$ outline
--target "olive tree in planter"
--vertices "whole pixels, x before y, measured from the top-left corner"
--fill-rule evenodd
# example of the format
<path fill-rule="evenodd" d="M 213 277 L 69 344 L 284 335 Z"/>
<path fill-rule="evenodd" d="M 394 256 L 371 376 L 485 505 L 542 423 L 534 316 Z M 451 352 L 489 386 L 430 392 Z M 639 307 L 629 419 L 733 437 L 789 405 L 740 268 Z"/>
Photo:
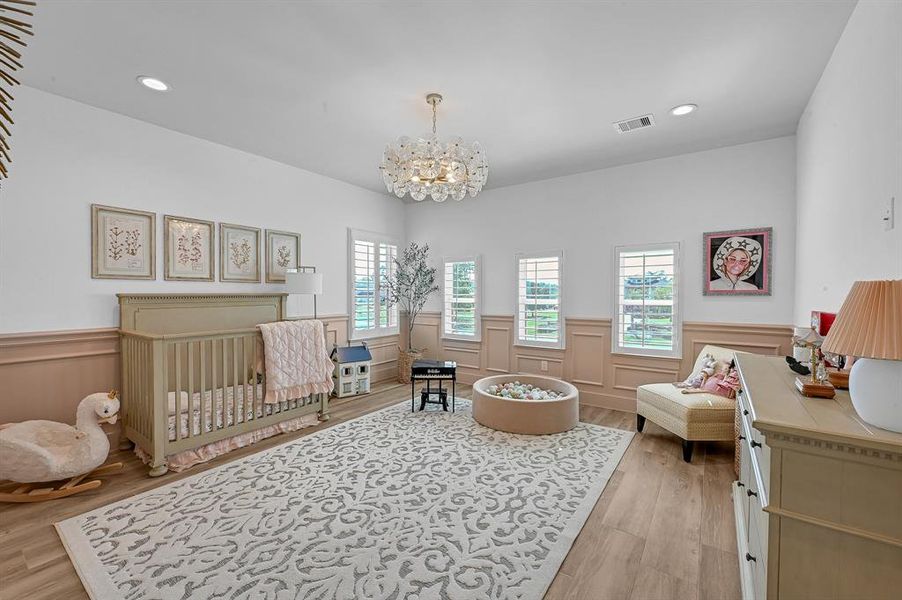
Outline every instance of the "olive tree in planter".
<path fill-rule="evenodd" d="M 417 317 L 425 305 L 430 295 L 440 289 L 436 283 L 436 269 L 428 265 L 429 244 L 420 245 L 412 241 L 394 261 L 394 268 L 385 281 L 389 306 L 396 306 L 408 316 L 408 334 L 406 350 L 399 347 L 399 382 L 410 383 L 412 363 L 422 355 L 422 351 L 412 347 L 412 334 Z"/>

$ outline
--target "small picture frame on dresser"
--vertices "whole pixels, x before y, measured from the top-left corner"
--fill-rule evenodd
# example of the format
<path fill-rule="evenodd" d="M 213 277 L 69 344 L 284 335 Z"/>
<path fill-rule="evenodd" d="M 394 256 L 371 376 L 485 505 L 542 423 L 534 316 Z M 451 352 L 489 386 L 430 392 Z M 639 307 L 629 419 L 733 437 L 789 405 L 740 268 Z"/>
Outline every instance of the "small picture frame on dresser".
<path fill-rule="evenodd" d="M 156 236 L 156 213 L 95 204 L 91 204 L 92 224 L 92 279 L 131 279 L 154 280 L 156 276 L 156 256 L 155 252 Z"/>
<path fill-rule="evenodd" d="M 164 215 L 164 279 L 183 281 L 215 281 L 215 255 L 213 250 L 215 242 L 215 226 L 213 222 L 197 219 Z"/>
<path fill-rule="evenodd" d="M 296 269 L 300 263 L 301 235 L 296 233 L 272 230 L 266 230 L 265 235 L 266 250 L 265 254 L 266 268 L 265 283 L 284 283 L 286 279 L 286 274 L 289 270 Z"/>
<path fill-rule="evenodd" d="M 231 282 L 261 283 L 260 263 L 260 244 L 261 230 L 257 228 L 231 224 L 219 223 L 220 255 L 220 281 Z"/>

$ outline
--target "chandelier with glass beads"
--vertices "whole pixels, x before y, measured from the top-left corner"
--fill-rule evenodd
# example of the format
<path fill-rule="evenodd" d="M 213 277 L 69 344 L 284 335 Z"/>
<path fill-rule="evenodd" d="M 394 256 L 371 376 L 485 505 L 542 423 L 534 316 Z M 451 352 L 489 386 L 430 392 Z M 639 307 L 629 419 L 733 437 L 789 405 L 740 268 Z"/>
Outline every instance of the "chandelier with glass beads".
<path fill-rule="evenodd" d="M 473 198 L 481 191 L 487 179 L 488 169 L 485 153 L 480 143 L 465 144 L 459 137 L 445 141 L 439 140 L 436 135 L 437 105 L 442 101 L 442 95 L 435 93 L 426 95 L 426 102 L 432 106 L 432 135 L 413 140 L 405 136 L 386 146 L 380 168 L 386 188 L 400 198 L 408 194 L 416 201 L 422 201 L 428 196 L 437 202 L 443 202 L 449 197 L 459 201 L 469 194 Z"/>

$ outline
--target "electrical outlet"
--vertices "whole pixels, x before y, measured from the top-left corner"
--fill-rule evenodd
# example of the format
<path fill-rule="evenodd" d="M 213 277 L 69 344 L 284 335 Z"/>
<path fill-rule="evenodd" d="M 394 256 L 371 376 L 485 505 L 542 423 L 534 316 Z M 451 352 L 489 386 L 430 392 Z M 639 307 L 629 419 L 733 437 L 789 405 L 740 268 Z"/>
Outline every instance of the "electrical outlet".
<path fill-rule="evenodd" d="M 894 222 L 895 218 L 895 199 L 896 198 L 892 197 L 888 199 L 886 208 L 883 215 L 882 219 L 884 223 L 884 229 L 888 231 L 893 229 L 895 224 Z"/>
<path fill-rule="evenodd" d="M 548 363 L 546 360 L 542 360 L 540 364 L 540 367 L 541 371 L 546 372 L 548 371 Z"/>

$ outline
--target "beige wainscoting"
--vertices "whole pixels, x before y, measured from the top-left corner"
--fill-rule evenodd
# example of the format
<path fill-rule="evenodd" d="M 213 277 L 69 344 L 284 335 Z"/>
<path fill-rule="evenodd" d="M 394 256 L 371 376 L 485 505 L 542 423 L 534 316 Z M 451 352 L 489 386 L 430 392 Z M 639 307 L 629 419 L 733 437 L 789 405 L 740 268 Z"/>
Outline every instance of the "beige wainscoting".
<path fill-rule="evenodd" d="M 612 333 L 611 320 L 599 318 L 566 318 L 565 350 L 516 345 L 514 318 L 508 315 L 483 315 L 480 341 L 466 341 L 443 339 L 441 335 L 441 313 L 428 312 L 420 314 L 413 331 L 414 348 L 424 348 L 426 357 L 457 361 L 460 381 L 471 383 L 484 376 L 501 373 L 524 373 L 554 376 L 570 381 L 580 389 L 581 402 L 590 405 L 634 412 L 636 387 L 648 383 L 680 381 L 688 375 L 699 352 L 705 344 L 714 344 L 760 354 L 789 354 L 792 331 L 792 326 L 687 322 L 683 323 L 683 355 L 682 359 L 662 358 L 612 353 L 611 337 Z"/>
<path fill-rule="evenodd" d="M 116 328 L 0 334 L 0 379 L 3 383 L 3 392 L 0 396 L 0 423 L 14 422 L 31 419 L 44 419 L 74 423 L 76 408 L 81 399 L 90 393 L 119 388 L 120 377 L 119 338 Z M 373 356 L 373 382 L 397 378 L 398 335 L 367 340 Z M 330 315 L 321 317 L 327 327 L 327 346 L 348 343 L 348 315 Z"/>

